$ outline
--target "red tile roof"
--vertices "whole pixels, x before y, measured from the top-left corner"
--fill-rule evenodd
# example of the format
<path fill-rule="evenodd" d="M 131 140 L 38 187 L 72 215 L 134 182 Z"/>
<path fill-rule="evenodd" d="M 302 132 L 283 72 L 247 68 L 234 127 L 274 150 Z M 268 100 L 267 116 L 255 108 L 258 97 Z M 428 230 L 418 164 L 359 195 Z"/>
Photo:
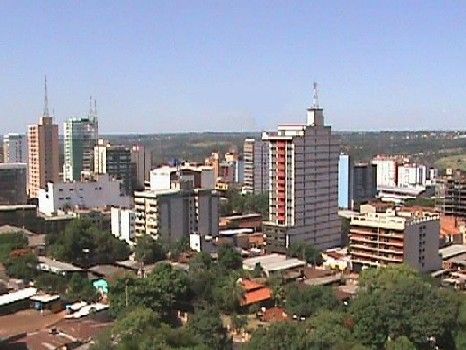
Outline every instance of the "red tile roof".
<path fill-rule="evenodd" d="M 457 235 L 461 234 L 458 226 L 459 226 L 461 220 L 455 217 L 451 216 L 441 216 L 440 221 L 440 232 L 442 236 L 448 236 Z"/>
<path fill-rule="evenodd" d="M 277 307 L 273 307 L 271 308 L 266 310 L 263 315 L 262 317 L 262 321 L 267 322 L 278 322 L 285 321 L 289 319 L 288 316 L 283 308 Z"/>
<path fill-rule="evenodd" d="M 250 292 L 250 291 L 264 287 L 264 285 L 249 279 L 242 279 L 241 282 L 240 281 L 242 287 L 245 292 Z"/>
<path fill-rule="evenodd" d="M 245 293 L 241 302 L 241 306 L 246 306 L 261 302 L 263 302 L 271 299 L 272 297 L 272 293 L 270 289 L 266 287 L 264 287 Z"/>

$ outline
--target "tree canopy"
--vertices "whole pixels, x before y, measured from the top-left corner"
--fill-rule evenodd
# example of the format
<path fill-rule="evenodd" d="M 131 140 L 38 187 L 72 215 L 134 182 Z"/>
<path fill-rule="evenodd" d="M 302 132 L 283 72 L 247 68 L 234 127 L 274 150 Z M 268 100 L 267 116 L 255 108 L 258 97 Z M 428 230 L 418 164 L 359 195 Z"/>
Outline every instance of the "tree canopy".
<path fill-rule="evenodd" d="M 81 266 L 88 266 L 92 264 L 105 264 L 120 260 L 125 260 L 129 257 L 130 250 L 126 243 L 117 239 L 109 233 L 100 230 L 90 221 L 86 219 L 76 219 L 67 225 L 63 233 L 50 235 L 48 237 L 48 248 L 49 254 L 58 260 L 74 263 Z"/>

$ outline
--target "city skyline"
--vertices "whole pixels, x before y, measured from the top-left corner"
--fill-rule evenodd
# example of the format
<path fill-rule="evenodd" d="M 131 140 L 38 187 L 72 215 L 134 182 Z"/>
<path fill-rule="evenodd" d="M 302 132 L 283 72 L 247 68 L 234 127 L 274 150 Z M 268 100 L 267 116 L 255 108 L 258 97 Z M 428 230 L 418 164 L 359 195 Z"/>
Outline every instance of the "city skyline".
<path fill-rule="evenodd" d="M 319 81 L 321 105 L 326 109 L 328 122 L 336 130 L 381 130 L 462 129 L 466 127 L 466 109 L 461 102 L 466 92 L 465 64 L 462 59 L 466 49 L 461 39 L 466 30 L 462 20 L 466 6 L 428 2 L 418 6 L 402 2 L 315 3 L 273 4 L 264 2 L 225 4 L 186 3 L 176 1 L 168 3 L 139 2 L 136 6 L 129 2 L 120 2 L 117 7 L 108 2 L 71 4 L 3 2 L 0 6 L 0 46 L 2 50 L 0 83 L 4 91 L 0 96 L 1 134 L 12 132 L 25 133 L 28 125 L 36 121 L 43 109 L 43 75 L 49 78 L 49 108 L 59 126 L 68 118 L 87 114 L 89 94 L 97 98 L 102 133 L 152 133 L 202 131 L 253 131 L 270 130 L 281 122 L 302 122 L 305 118 L 305 110 L 312 102 L 312 82 Z"/>

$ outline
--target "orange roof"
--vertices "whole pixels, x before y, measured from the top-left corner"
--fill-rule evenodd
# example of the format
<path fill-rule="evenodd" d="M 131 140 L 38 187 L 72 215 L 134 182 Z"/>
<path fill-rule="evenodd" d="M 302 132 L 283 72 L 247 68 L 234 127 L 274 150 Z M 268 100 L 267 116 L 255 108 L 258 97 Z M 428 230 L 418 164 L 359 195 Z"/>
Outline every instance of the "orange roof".
<path fill-rule="evenodd" d="M 442 236 L 446 236 L 457 235 L 461 234 L 458 225 L 460 223 L 460 219 L 457 218 L 452 216 L 441 216 L 440 221 L 440 232 Z"/>
<path fill-rule="evenodd" d="M 266 287 L 264 287 L 245 293 L 241 302 L 241 306 L 246 306 L 257 303 L 269 300 L 272 298 L 272 293 L 270 289 Z"/>
<path fill-rule="evenodd" d="M 263 315 L 262 317 L 262 321 L 269 322 L 277 322 L 284 321 L 288 320 L 288 317 L 284 309 L 280 307 L 273 307 L 271 308 L 266 310 Z"/>
<path fill-rule="evenodd" d="M 242 287 L 245 292 L 249 292 L 253 290 L 254 290 L 265 287 L 264 286 L 264 285 L 249 279 L 242 279 L 241 282 L 240 281 Z"/>

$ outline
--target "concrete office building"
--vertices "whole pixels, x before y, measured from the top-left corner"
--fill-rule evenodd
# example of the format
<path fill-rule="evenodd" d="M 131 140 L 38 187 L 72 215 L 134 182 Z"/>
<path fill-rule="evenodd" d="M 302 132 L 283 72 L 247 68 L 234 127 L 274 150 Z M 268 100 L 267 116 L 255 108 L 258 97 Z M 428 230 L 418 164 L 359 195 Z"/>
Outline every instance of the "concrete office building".
<path fill-rule="evenodd" d="M 0 163 L 0 205 L 18 205 L 27 203 L 27 163 Z"/>
<path fill-rule="evenodd" d="M 93 171 L 94 165 L 93 159 L 94 153 L 94 148 L 97 144 L 98 134 L 98 121 L 95 109 L 91 108 L 88 117 L 80 118 L 71 118 L 64 123 L 64 154 L 63 177 L 64 181 L 80 181 L 82 172 L 89 174 Z"/>
<path fill-rule="evenodd" d="M 358 206 L 369 201 L 377 196 L 377 165 L 368 163 L 357 163 L 353 165 L 353 193 L 353 202 L 352 206 L 353 208 Z"/>
<path fill-rule="evenodd" d="M 353 204 L 353 164 L 351 159 L 349 155 L 345 154 L 340 154 L 339 158 L 338 169 L 338 204 L 339 208 L 346 209 L 351 208 Z"/>
<path fill-rule="evenodd" d="M 144 189 L 144 183 L 149 180 L 149 176 L 151 168 L 151 151 L 142 145 L 134 145 L 131 149 L 131 161 L 135 166 L 134 170 L 135 172 L 133 175 L 133 188 L 140 190 Z"/>
<path fill-rule="evenodd" d="M 122 208 L 112 207 L 111 210 L 111 231 L 114 236 L 124 241 L 129 244 L 135 244 L 135 224 L 136 214 L 134 210 Z"/>
<path fill-rule="evenodd" d="M 67 182 L 48 183 L 46 189 L 39 189 L 39 204 L 38 208 L 39 212 L 49 216 L 76 209 L 85 209 L 104 208 L 110 206 L 114 206 L 129 207 L 132 203 L 131 197 L 127 196 L 122 190 L 122 180 L 117 180 L 107 174 L 102 174 L 90 180 Z"/>
<path fill-rule="evenodd" d="M 187 164 L 181 165 L 177 167 L 163 166 L 150 171 L 150 190 L 158 190 L 179 189 L 181 182 L 190 182 L 193 189 L 215 189 L 215 178 L 214 169 L 210 166 L 193 166 L 188 163 Z"/>
<path fill-rule="evenodd" d="M 269 146 L 267 142 L 261 140 L 249 139 L 245 139 L 243 147 L 244 170 L 243 191 L 246 192 L 252 192 L 258 194 L 268 192 L 269 188 Z"/>
<path fill-rule="evenodd" d="M 376 267 L 404 263 L 422 272 L 434 271 L 441 268 L 441 259 L 439 253 L 440 227 L 439 216 L 399 216 L 394 210 L 388 210 L 384 213 L 378 213 L 374 211 L 353 216 L 351 220 L 349 252 L 353 268 L 358 271 L 365 267 Z"/>
<path fill-rule="evenodd" d="M 313 107 L 307 109 L 307 123 L 303 125 L 282 125 L 278 127 L 278 132 L 264 132 L 262 139 L 269 144 L 269 221 L 264 223 L 263 231 L 266 235 L 267 251 L 272 252 L 285 252 L 288 247 L 295 242 L 303 241 L 313 245 L 320 249 L 325 249 L 341 245 L 340 222 L 338 215 L 338 175 L 339 141 L 331 132 L 331 127 L 324 124 L 323 109 L 318 106 L 316 87 Z"/>
<path fill-rule="evenodd" d="M 190 239 L 190 235 L 197 235 L 200 247 L 204 246 L 204 241 L 209 241 L 218 235 L 219 213 L 219 196 L 215 188 L 214 168 L 207 166 L 192 166 L 187 164 L 176 167 L 165 166 L 151 170 L 149 186 L 145 191 L 135 191 L 134 197 L 136 217 L 135 222 L 135 236 L 148 234 L 156 239 L 160 237 L 169 242 L 175 242 L 184 236 Z"/>
<path fill-rule="evenodd" d="M 400 156 L 390 156 L 378 155 L 372 159 L 372 164 L 375 164 L 377 167 L 377 184 L 378 188 L 389 187 L 396 187 L 398 183 L 398 166 L 404 163 L 408 160 Z"/>
<path fill-rule="evenodd" d="M 447 169 L 445 175 L 437 178 L 436 185 L 436 207 L 445 215 L 466 218 L 466 172 L 458 170 Z"/>
<path fill-rule="evenodd" d="M 188 238 L 192 234 L 197 234 L 203 239 L 210 240 L 218 235 L 219 205 L 219 199 L 216 191 L 204 189 L 165 189 L 155 190 L 135 191 L 135 210 L 136 214 L 135 225 L 135 235 L 138 236 L 148 234 L 156 239 L 161 238 L 167 242 L 175 242 L 184 237 Z"/>
<path fill-rule="evenodd" d="M 49 113 L 47 93 L 47 84 L 45 80 L 45 91 L 44 110 L 43 115 L 40 119 L 39 123 L 28 127 L 28 185 L 29 197 L 33 198 L 37 198 L 39 189 L 44 188 L 48 182 L 59 182 L 59 146 L 58 125 L 53 124 L 53 120 Z"/>
<path fill-rule="evenodd" d="M 425 165 L 418 164 L 414 163 L 404 163 L 406 164 L 399 165 L 397 169 L 398 174 L 397 175 L 397 183 L 398 187 L 407 188 L 425 187 L 427 178 L 427 170 Z"/>
<path fill-rule="evenodd" d="M 133 176 L 135 173 L 135 166 L 131 159 L 131 151 L 128 147 L 120 145 L 111 145 L 107 142 L 101 139 L 100 139 L 94 149 L 94 172 L 97 174 L 107 174 L 118 180 L 122 180 L 122 184 L 125 194 L 131 195 L 133 191 Z"/>
<path fill-rule="evenodd" d="M 3 162 L 8 163 L 27 163 L 28 159 L 27 150 L 27 140 L 26 135 L 23 135 L 15 133 L 10 133 L 3 136 Z"/>

